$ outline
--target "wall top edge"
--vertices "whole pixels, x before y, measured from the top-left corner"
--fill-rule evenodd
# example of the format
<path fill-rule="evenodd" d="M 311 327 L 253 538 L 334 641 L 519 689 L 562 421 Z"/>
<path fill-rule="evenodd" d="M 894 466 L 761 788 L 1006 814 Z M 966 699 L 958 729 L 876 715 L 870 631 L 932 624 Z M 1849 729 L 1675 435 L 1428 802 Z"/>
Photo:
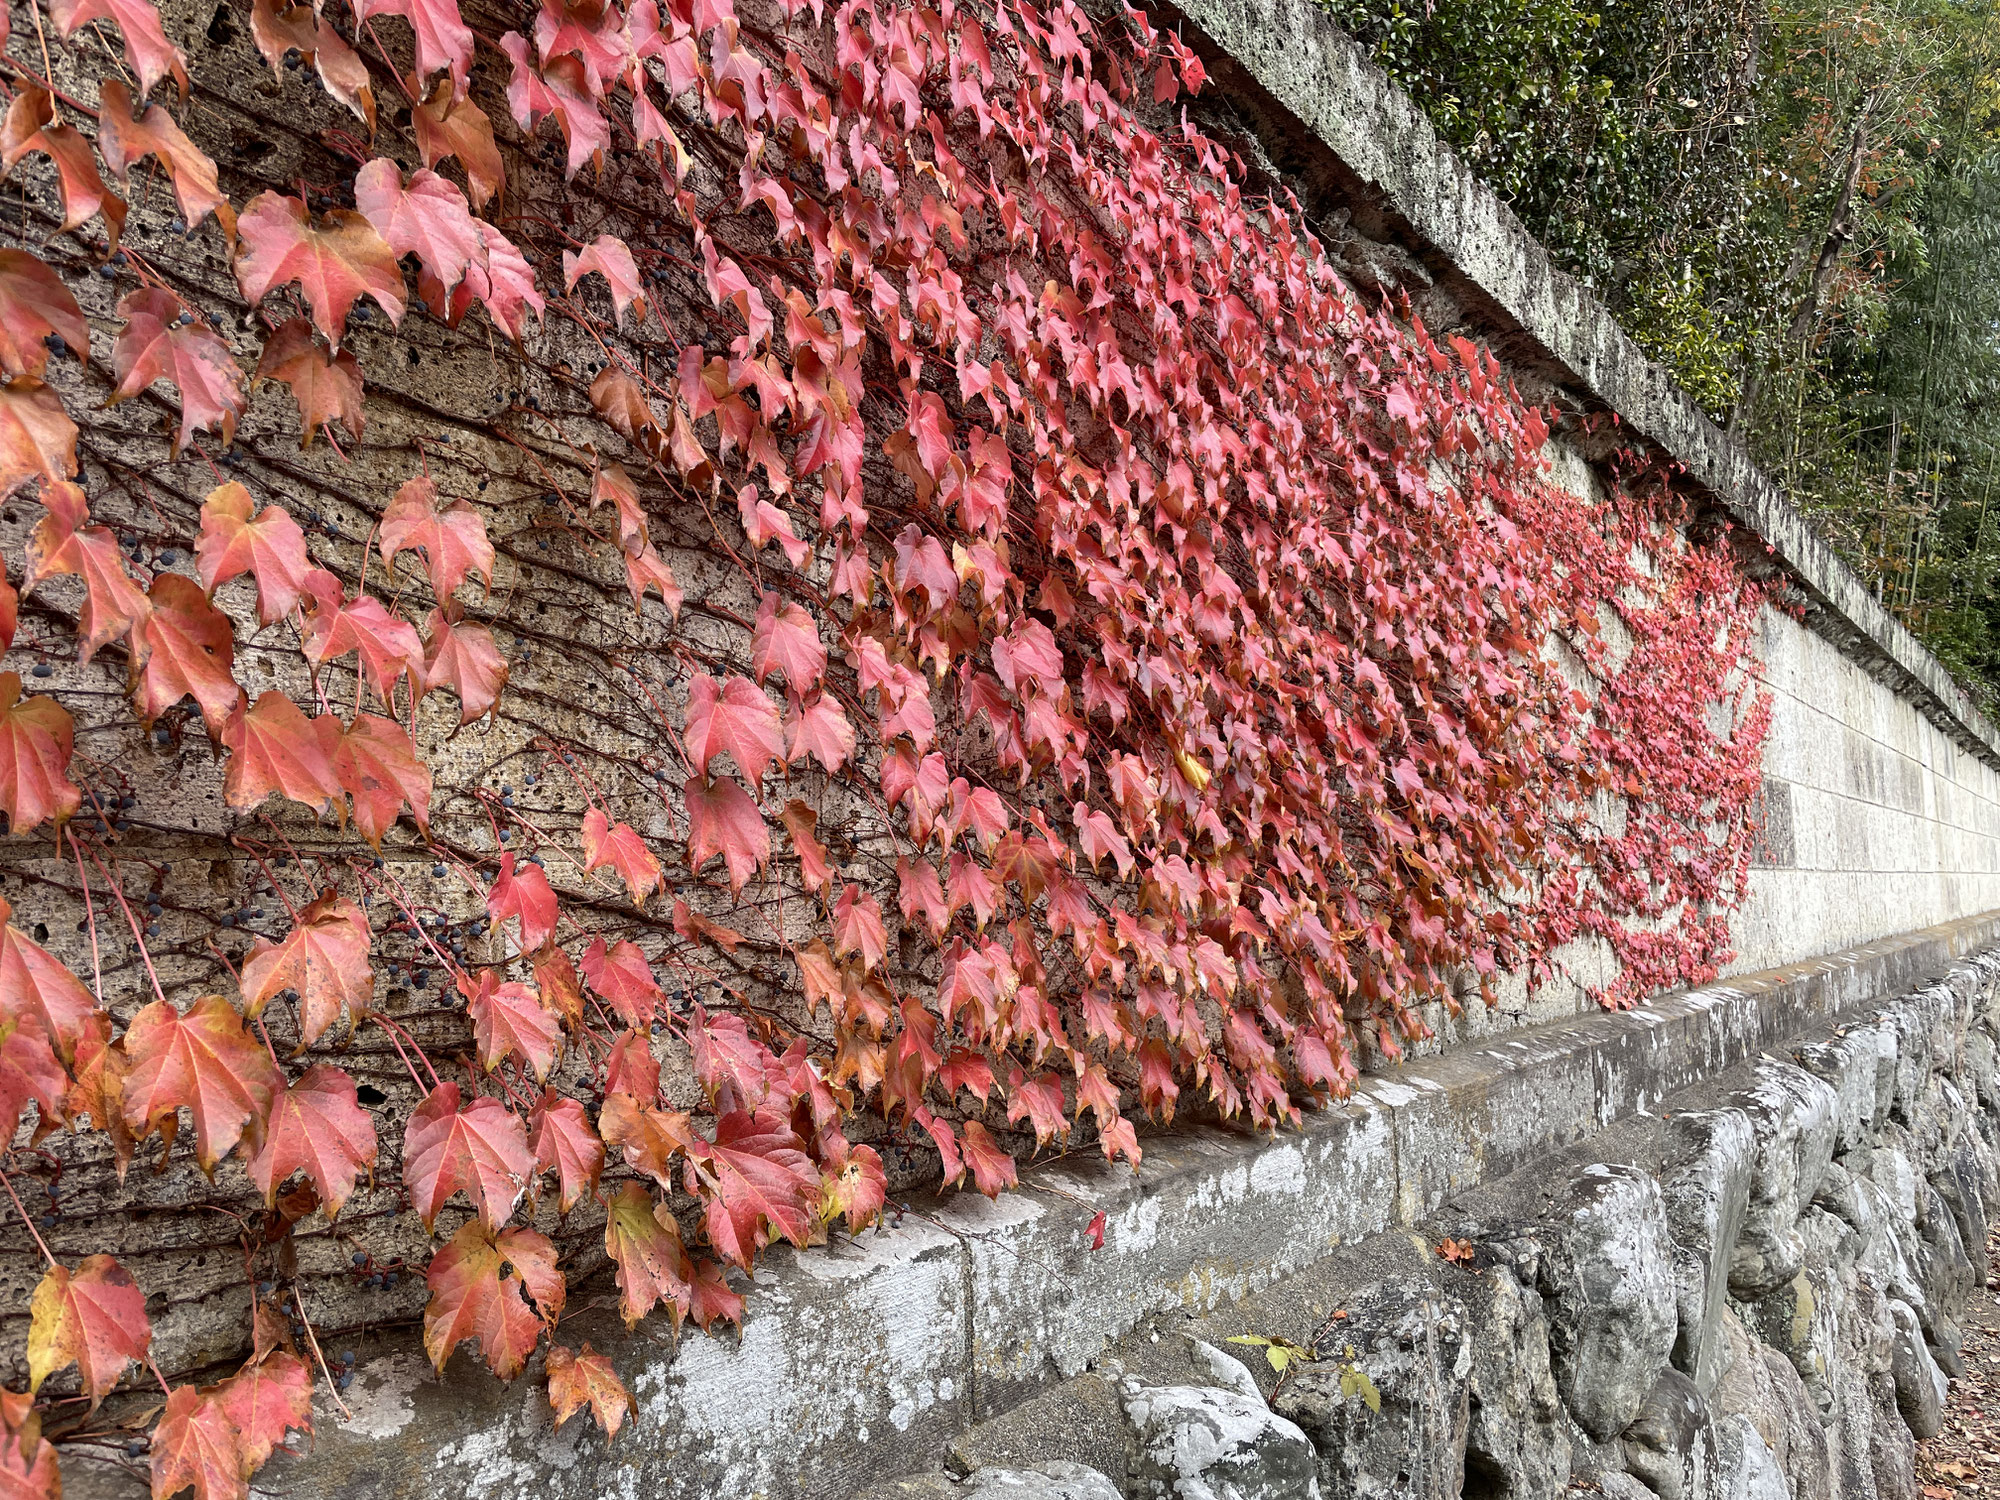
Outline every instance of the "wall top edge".
<path fill-rule="evenodd" d="M 1682 467 L 1695 490 L 1766 544 L 1774 561 L 1806 595 L 1811 627 L 1906 697 L 1967 751 L 2000 768 L 2000 734 L 1934 655 L 1877 600 L 1772 482 L 1632 339 L 1588 288 L 1560 269 L 1514 214 L 1438 136 L 1423 113 L 1312 0 L 1141 0 L 1157 21 L 1174 29 L 1196 50 L 1275 164 L 1309 183 L 1331 182 L 1429 261 L 1441 260 L 1490 316 L 1488 336 L 1530 345 L 1536 363 L 1586 409 L 1609 410 L 1630 432 Z"/>

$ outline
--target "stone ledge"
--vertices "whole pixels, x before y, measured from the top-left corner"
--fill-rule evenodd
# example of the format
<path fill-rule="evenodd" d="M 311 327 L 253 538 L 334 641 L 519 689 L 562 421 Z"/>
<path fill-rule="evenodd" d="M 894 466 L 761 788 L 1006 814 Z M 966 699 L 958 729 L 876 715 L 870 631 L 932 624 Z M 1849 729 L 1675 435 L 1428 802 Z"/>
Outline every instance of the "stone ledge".
<path fill-rule="evenodd" d="M 1588 289 L 1560 269 L 1505 205 L 1437 135 L 1424 115 L 1311 0 L 1146 0 L 1146 8 L 1198 50 L 1230 105 L 1251 122 L 1271 159 L 1309 192 L 1328 184 L 1371 230 L 1406 239 L 1437 277 L 1471 293 L 1492 324 L 1486 336 L 1528 356 L 1587 409 L 1611 411 L 1628 429 L 1678 463 L 1709 499 L 1764 541 L 1810 600 L 1813 627 L 1909 697 L 1956 743 L 2000 767 L 2000 735 L 1932 654 L 1877 601 L 1746 455 L 1645 355 Z"/>
<path fill-rule="evenodd" d="M 447 1385 L 433 1381 L 413 1345 L 364 1361 L 348 1397 L 351 1421 L 322 1403 L 310 1461 L 268 1470 L 267 1480 L 298 1500 L 467 1496 L 840 1497 L 883 1477 L 931 1467 L 957 1433 L 1075 1375 L 1151 1313 L 1205 1312 L 1251 1294 L 1365 1236 L 1422 1219 L 1446 1199 L 1582 1140 L 1670 1094 L 1860 1009 L 1933 980 L 1966 954 L 2000 945 L 2000 911 L 1652 1002 L 1526 1031 L 1362 1081 L 1353 1098 L 1272 1139 L 1203 1126 L 1152 1136 L 1138 1177 L 1095 1160 L 1058 1161 L 1024 1174 L 1023 1190 L 992 1203 L 969 1193 L 911 1207 L 897 1223 L 821 1250 L 776 1253 L 750 1292 L 742 1338 L 673 1337 L 658 1318 L 627 1335 L 601 1297 L 562 1329 L 565 1343 L 587 1338 L 611 1355 L 638 1403 L 638 1421 L 610 1445 L 580 1421 L 556 1433 L 536 1381 L 502 1387 L 461 1356 Z M 120 1478 L 73 1465 L 74 1496 L 134 1493 Z M 1100 1209 L 1108 1216 L 1104 1249 L 1089 1250 L 1086 1226 Z"/>

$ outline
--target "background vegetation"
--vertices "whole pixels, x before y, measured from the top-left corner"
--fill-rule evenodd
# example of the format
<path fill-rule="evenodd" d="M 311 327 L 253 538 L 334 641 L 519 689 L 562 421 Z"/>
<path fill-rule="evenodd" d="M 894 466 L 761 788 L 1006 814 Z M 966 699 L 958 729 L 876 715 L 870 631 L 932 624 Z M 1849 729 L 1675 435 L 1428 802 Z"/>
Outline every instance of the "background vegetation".
<path fill-rule="evenodd" d="M 1326 0 L 1330 10 L 1429 111 L 1438 126 L 1565 264 L 1595 287 L 1644 346 L 1781 481 L 1873 588 L 1992 711 L 2000 697 L 2000 530 L 1991 502 L 2000 470 L 2000 23 L 1989 0 L 1630 0 L 1627 4 L 1571 0 Z"/>

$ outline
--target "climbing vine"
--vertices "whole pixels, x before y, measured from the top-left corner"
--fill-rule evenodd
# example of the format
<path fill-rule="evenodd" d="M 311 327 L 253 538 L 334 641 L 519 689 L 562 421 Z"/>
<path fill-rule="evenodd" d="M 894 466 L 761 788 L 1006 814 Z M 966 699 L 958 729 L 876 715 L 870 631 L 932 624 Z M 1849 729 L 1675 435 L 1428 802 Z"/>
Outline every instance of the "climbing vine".
<path fill-rule="evenodd" d="M 5 1187 L 47 1270 L 32 1298 L 24 1391 L 0 1399 L 8 1493 L 56 1494 L 54 1439 L 150 1466 L 155 1495 L 231 1496 L 348 1376 L 303 1288 L 311 1264 L 373 1292 L 420 1280 L 424 1345 L 441 1370 L 463 1343 L 508 1379 L 542 1346 L 551 1403 L 617 1428 L 630 1404 L 607 1356 L 556 1342 L 570 1276 L 608 1263 L 624 1317 L 735 1323 L 760 1252 L 868 1226 L 900 1182 L 1010 1187 L 1021 1155 L 1069 1137 L 1137 1166 L 1140 1121 L 1199 1107 L 1270 1130 L 1349 1086 L 1363 1044 L 1391 1056 L 1426 1033 L 1421 1009 L 1605 953 L 1609 1005 L 1714 974 L 1746 876 L 1765 711 L 1749 657 L 1760 596 L 1722 539 L 1693 542 L 1669 484 L 1641 470 L 1584 499 L 1551 481 L 1546 423 L 1483 350 L 1347 288 L 1287 202 L 1246 197 L 1240 165 L 1181 114 L 1202 64 L 1137 11 L 1097 23 L 1073 4 L 615 2 L 467 14 L 452 0 L 251 8 L 251 42 L 309 128 L 289 147 L 216 124 L 241 96 L 206 88 L 148 0 L 50 0 L 11 28 L 0 153 L 46 233 L 0 260 L 0 491 L 27 512 L 0 618 L 17 669 L 0 673 L 0 788 L 19 897 L 73 902 L 76 939 L 9 922 L 0 941 L 0 1110 L 15 1136 Z M 112 1255 L 59 1256 L 24 1194 L 56 1198 L 78 1140 L 125 1173 L 173 1169 L 237 1224 L 249 1359 L 162 1358 L 147 1289 Z M 446 408 L 413 383 L 427 350 L 448 391 L 504 368 L 499 409 Z M 92 1421 L 119 1382 L 161 1388 L 148 1437 Z M 223 52 L 238 14 L 188 23 Z"/>

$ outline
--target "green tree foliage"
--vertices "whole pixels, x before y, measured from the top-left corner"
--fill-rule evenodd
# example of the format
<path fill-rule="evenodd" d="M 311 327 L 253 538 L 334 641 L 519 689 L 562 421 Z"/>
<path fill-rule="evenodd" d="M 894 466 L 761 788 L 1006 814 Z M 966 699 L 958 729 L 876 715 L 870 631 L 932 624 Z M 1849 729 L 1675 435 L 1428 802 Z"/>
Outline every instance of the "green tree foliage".
<path fill-rule="evenodd" d="M 1363 43 L 1566 266 L 1595 287 L 1641 343 L 1781 481 L 1875 589 L 1990 706 L 2000 700 L 2000 521 L 1990 505 L 2000 472 L 2000 25 L 1992 0 L 1641 0 L 1614 6 L 1583 0 L 1442 0 L 1413 9 L 1396 0 L 1325 0 L 1332 14 Z"/>

